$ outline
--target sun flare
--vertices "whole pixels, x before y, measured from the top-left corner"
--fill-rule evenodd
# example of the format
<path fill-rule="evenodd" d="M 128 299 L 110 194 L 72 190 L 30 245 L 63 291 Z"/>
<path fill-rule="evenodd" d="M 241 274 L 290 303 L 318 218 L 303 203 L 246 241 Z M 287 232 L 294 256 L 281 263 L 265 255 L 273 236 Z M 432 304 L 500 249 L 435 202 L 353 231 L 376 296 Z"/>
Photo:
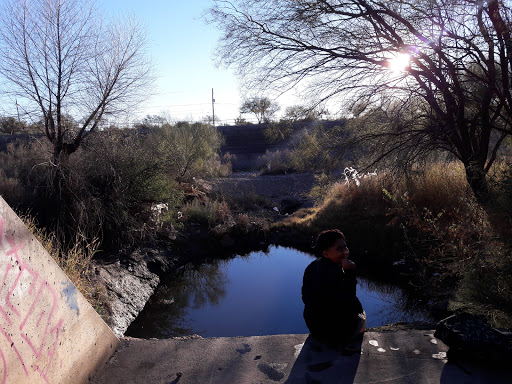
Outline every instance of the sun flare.
<path fill-rule="evenodd" d="M 401 53 L 401 54 L 388 60 L 388 68 L 392 70 L 394 72 L 402 72 L 406 70 L 409 66 L 411 57 L 409 54 L 405 53 Z"/>

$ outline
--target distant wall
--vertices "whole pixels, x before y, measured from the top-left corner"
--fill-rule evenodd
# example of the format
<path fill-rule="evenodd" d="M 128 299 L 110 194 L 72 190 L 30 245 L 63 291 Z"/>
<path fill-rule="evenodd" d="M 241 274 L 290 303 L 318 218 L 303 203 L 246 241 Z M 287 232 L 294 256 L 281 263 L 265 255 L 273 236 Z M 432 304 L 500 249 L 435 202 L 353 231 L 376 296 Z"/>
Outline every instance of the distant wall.
<path fill-rule="evenodd" d="M 294 133 L 291 137 L 284 141 L 276 143 L 269 143 L 266 139 L 264 133 L 269 124 L 260 124 L 229 126 L 218 126 L 217 128 L 224 137 L 225 141 L 221 148 L 222 155 L 228 153 L 236 156 L 236 159 L 232 161 L 233 170 L 256 170 L 259 157 L 270 151 L 289 149 L 299 140 L 306 131 L 311 130 L 315 124 L 322 124 L 325 129 L 330 129 L 335 126 L 344 124 L 345 120 L 335 120 L 331 121 L 299 122 L 294 124 Z"/>
<path fill-rule="evenodd" d="M 221 149 L 222 154 L 229 153 L 237 157 L 232 162 L 233 170 L 255 170 L 258 157 L 264 155 L 267 150 L 271 150 L 277 146 L 269 144 L 266 140 L 264 134 L 267 124 L 259 124 L 257 125 L 223 126 L 217 127 L 219 131 L 224 137 L 225 141 Z"/>
<path fill-rule="evenodd" d="M 115 350 L 119 341 L 91 306 L 85 299 L 17 216 L 0 196 L 0 360 L 0 384 L 11 383 L 21 384 L 48 383 L 85 383 L 108 359 Z"/>

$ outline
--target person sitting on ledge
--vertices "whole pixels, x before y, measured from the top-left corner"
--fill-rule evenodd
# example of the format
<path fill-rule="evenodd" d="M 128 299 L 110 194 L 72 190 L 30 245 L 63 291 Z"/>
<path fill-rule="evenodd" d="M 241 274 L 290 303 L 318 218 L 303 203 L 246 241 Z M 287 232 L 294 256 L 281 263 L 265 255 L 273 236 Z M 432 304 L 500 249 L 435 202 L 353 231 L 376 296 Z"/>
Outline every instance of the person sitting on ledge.
<path fill-rule="evenodd" d="M 330 347 L 356 348 L 352 346 L 357 340 L 361 341 L 366 325 L 366 315 L 359 300 L 356 295 L 356 265 L 349 257 L 349 250 L 346 244 L 344 234 L 338 230 L 328 230 L 320 233 L 317 238 L 315 249 L 320 253 L 320 257 L 307 266 L 304 273 L 302 291 L 302 299 L 304 303 L 304 319 L 312 337 Z"/>

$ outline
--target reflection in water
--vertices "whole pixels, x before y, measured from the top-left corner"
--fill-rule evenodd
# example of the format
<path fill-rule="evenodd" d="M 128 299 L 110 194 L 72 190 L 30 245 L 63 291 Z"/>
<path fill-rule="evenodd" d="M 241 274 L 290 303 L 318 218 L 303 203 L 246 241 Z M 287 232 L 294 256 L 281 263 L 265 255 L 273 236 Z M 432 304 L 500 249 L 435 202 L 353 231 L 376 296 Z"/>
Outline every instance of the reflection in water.
<path fill-rule="evenodd" d="M 395 286 L 381 282 L 374 282 L 370 280 L 362 278 L 358 278 L 358 295 L 367 313 L 368 321 L 368 327 L 372 327 L 399 322 L 426 321 L 432 320 L 429 313 L 420 303 L 400 289 Z"/>
<path fill-rule="evenodd" d="M 195 310 L 207 304 L 215 305 L 219 303 L 219 300 L 225 296 L 225 288 L 227 281 L 225 270 L 219 268 L 220 261 L 209 264 L 203 265 L 196 269 L 194 268 L 186 270 L 183 277 L 186 285 L 183 290 L 184 292 L 188 292 L 189 303 Z"/>
<path fill-rule="evenodd" d="M 226 271 L 219 266 L 227 261 L 216 261 L 198 266 L 188 265 L 172 274 L 164 285 L 161 285 L 144 310 L 130 327 L 126 333 L 134 337 L 149 337 L 164 338 L 187 335 L 196 333 L 188 323 L 187 318 L 191 309 L 199 309 L 207 305 L 217 305 L 225 295 L 225 289 L 227 281 Z"/>
<path fill-rule="evenodd" d="M 302 317 L 303 305 L 301 298 L 302 277 L 304 270 L 314 257 L 296 250 L 282 247 L 271 247 L 267 253 L 257 252 L 227 260 L 219 260 L 197 266 L 188 265 L 172 274 L 166 283 L 161 285 L 143 311 L 125 334 L 134 337 L 150 338 L 150 337 L 163 338 L 195 334 L 206 337 L 225 336 L 243 336 L 275 334 L 309 333 Z M 429 315 L 417 308 L 417 303 L 410 299 L 400 290 L 390 285 L 375 283 L 360 277 L 358 281 L 358 296 L 367 314 L 368 319 L 367 328 L 400 321 L 428 320 Z"/>

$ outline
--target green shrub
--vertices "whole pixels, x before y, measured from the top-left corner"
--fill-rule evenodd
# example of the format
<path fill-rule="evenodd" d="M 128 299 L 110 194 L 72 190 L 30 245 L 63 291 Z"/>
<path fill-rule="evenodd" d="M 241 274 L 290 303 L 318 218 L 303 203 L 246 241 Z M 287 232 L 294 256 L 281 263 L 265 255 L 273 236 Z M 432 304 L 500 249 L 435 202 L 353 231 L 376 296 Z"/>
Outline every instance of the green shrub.
<path fill-rule="evenodd" d="M 177 179 L 182 180 L 190 178 L 194 172 L 200 175 L 212 175 L 214 172 L 210 165 L 218 169 L 222 172 L 226 172 L 219 164 L 221 160 L 218 155 L 223 138 L 218 130 L 209 124 L 199 123 L 178 122 L 176 125 L 165 124 L 152 130 L 155 148 L 167 165 L 176 175 Z"/>
<path fill-rule="evenodd" d="M 293 122 L 291 121 L 286 121 L 282 120 L 282 121 L 278 123 L 274 122 L 270 123 L 264 131 L 265 140 L 269 143 L 276 143 L 283 142 L 291 136 L 294 131 Z"/>
<path fill-rule="evenodd" d="M 206 159 L 199 158 L 194 162 L 190 172 L 195 177 L 207 178 L 220 177 L 225 177 L 229 176 L 232 172 L 232 165 L 228 155 L 221 158 L 218 154 L 212 154 L 212 156 Z"/>
<path fill-rule="evenodd" d="M 50 163 L 51 153 L 45 142 L 34 142 L 29 145 L 23 143 L 14 145 L 3 153 L 0 176 L 4 178 L 0 191 L 10 205 L 21 211 L 30 211 L 37 219 L 41 226 L 54 233 L 63 247 L 71 247 L 78 232 L 88 239 L 100 238 L 104 246 L 111 244 L 128 246 L 139 240 L 154 236 L 156 227 L 151 218 L 151 203 L 167 203 L 172 211 L 180 203 L 182 196 L 174 171 L 155 148 L 154 137 L 150 135 L 140 135 L 136 131 L 115 129 L 92 134 L 74 154 L 57 165 Z"/>
<path fill-rule="evenodd" d="M 351 163 L 354 156 L 354 147 L 347 148 L 347 140 L 349 133 L 344 122 L 341 121 L 334 126 L 329 126 L 321 122 L 313 123 L 312 127 L 307 129 L 301 134 L 299 142 L 295 145 L 290 155 L 290 161 L 293 168 L 298 171 L 312 171 L 321 170 L 325 172 L 330 172 L 337 169 L 342 169 L 347 164 Z"/>
<path fill-rule="evenodd" d="M 166 203 L 171 211 L 175 212 L 182 199 L 182 191 L 176 180 L 176 175 L 163 159 L 161 153 L 154 150 L 154 138 L 150 135 L 140 135 L 135 133 L 113 130 L 91 138 L 86 148 L 70 161 L 70 180 L 68 184 L 75 196 L 80 196 L 75 201 L 77 205 L 74 210 L 79 211 L 83 220 L 77 224 L 88 227 L 91 233 L 93 227 L 102 228 L 102 238 L 112 242 L 122 241 L 129 245 L 137 240 L 150 238 L 155 234 L 156 224 L 152 219 L 151 205 L 155 203 Z"/>
<path fill-rule="evenodd" d="M 335 181 L 332 176 L 325 173 L 320 174 L 315 176 L 315 184 L 311 190 L 308 195 L 315 201 L 319 203 L 323 200 L 334 183 Z"/>

